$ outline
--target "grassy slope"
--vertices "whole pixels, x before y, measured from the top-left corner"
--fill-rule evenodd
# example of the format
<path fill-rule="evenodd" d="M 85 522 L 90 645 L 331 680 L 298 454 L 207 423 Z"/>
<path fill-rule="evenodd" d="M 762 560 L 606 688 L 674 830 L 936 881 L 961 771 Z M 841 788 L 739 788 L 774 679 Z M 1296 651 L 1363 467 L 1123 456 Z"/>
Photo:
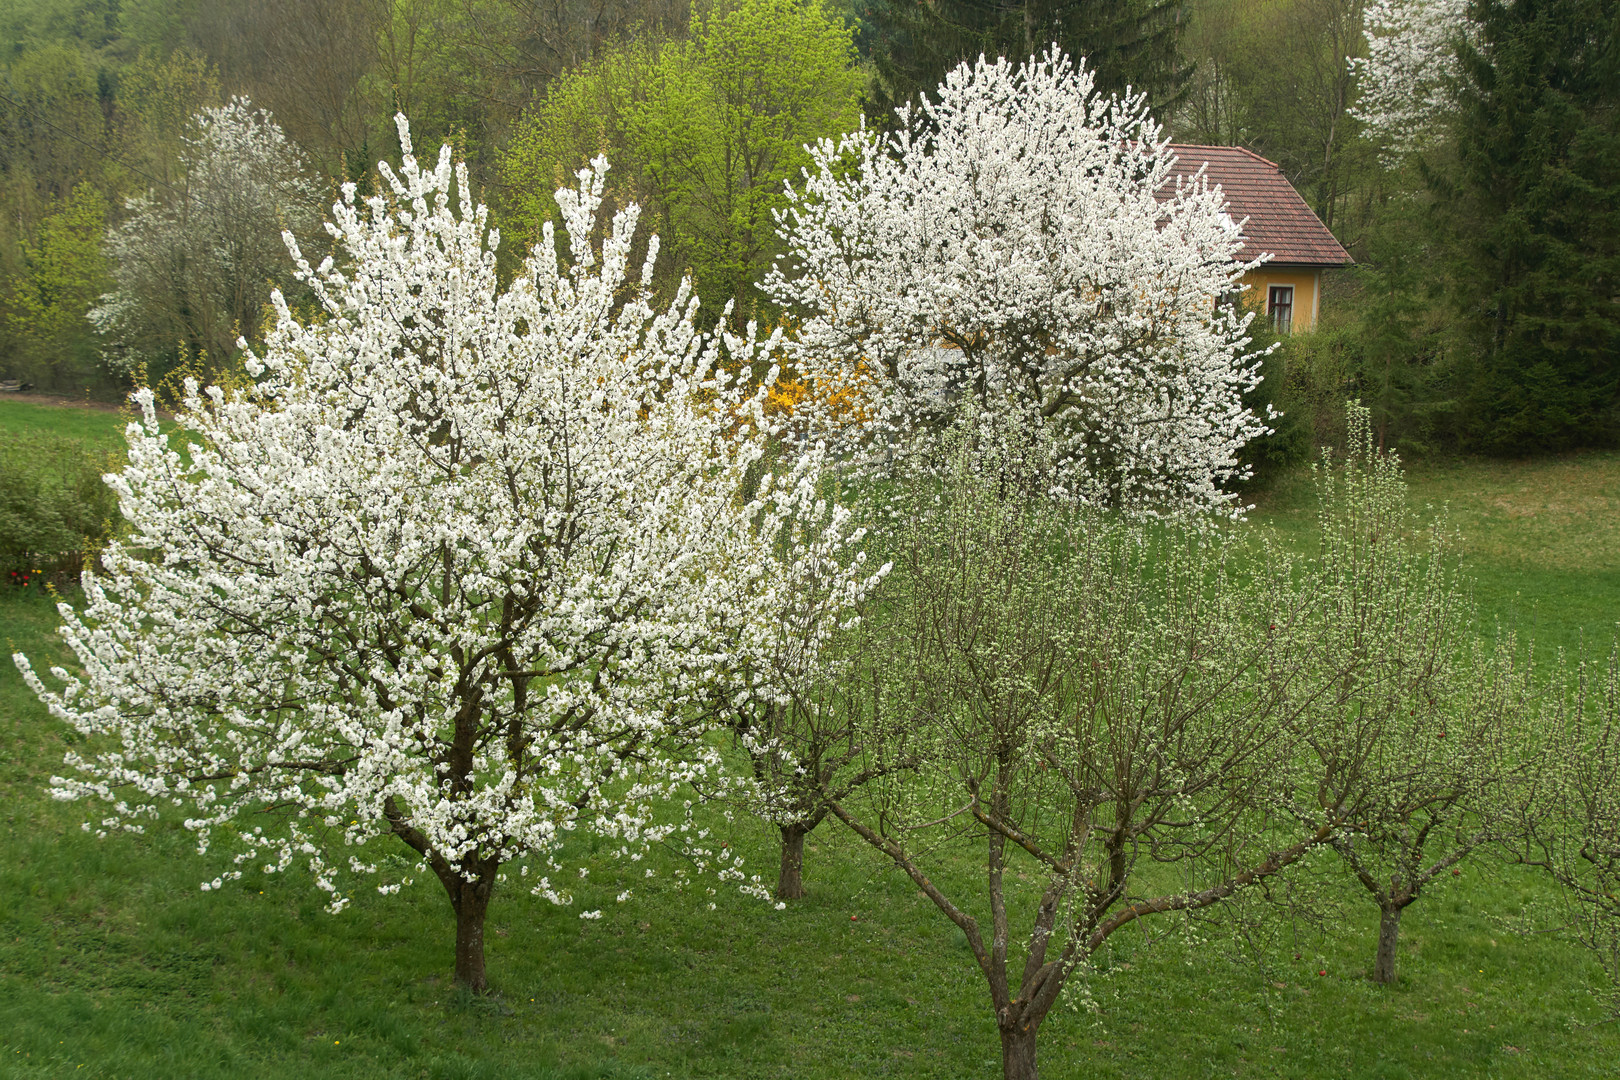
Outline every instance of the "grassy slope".
<path fill-rule="evenodd" d="M 1520 462 L 1481 462 L 1419 463 L 1408 475 L 1413 504 L 1434 512 L 1444 511 L 1461 534 L 1463 550 L 1484 623 L 1499 620 L 1543 645 L 1573 649 L 1582 645 L 1605 653 L 1620 618 L 1620 453 L 1608 452 Z M 1252 519 L 1303 536 L 1314 524 L 1313 488 L 1308 473 L 1302 471 L 1285 478 L 1258 498 Z"/>
<path fill-rule="evenodd" d="M 21 435 L 41 435 L 115 447 L 122 447 L 122 433 L 128 420 L 119 412 L 103 408 L 48 405 L 13 399 L 0 399 L 0 439 Z"/>
<path fill-rule="evenodd" d="M 594 924 L 511 890 L 491 908 L 493 998 L 467 1001 L 448 985 L 451 927 L 443 895 L 424 884 L 393 898 L 362 894 L 344 915 L 326 916 L 306 877 L 245 878 L 217 894 L 196 887 L 219 870 L 171 823 L 138 838 L 96 840 L 77 829 L 86 808 L 53 803 L 41 792 L 69 739 L 37 706 L 9 664 L 0 668 L 0 1010 L 0 1076 L 647 1077 L 992 1076 L 999 1055 L 982 985 L 960 933 L 846 833 L 824 828 L 810 843 L 808 899 L 781 913 L 733 894 L 708 899 L 654 890 L 617 907 L 618 871 L 604 861 L 579 899 L 606 914 Z M 1609 1076 L 1620 1053 L 1620 1026 L 1570 1027 L 1597 1015 L 1583 988 L 1597 975 L 1587 958 L 1549 935 L 1517 935 L 1509 922 L 1547 894 L 1537 879 L 1476 865 L 1408 912 L 1401 983 L 1383 990 L 1366 981 L 1374 923 L 1369 906 L 1327 936 L 1288 926 L 1251 948 L 1132 936 L 1117 943 L 1093 989 L 1098 1010 L 1056 1012 L 1041 1034 L 1046 1076 L 1153 1077 Z M 1520 483 L 1560 507 L 1550 474 L 1469 465 L 1417 477 L 1419 497 L 1448 497 L 1466 529 L 1465 492 L 1481 526 L 1471 551 L 1483 576 L 1512 575 L 1511 590 L 1527 595 L 1568 579 L 1538 616 L 1551 631 L 1592 623 L 1570 599 L 1590 595 L 1596 622 L 1615 609 L 1614 578 L 1598 568 L 1614 514 L 1542 511 L 1543 545 L 1569 560 L 1548 567 L 1513 540 L 1516 518 L 1488 509 Z M 52 608 L 44 597 L 0 597 L 0 636 L 37 659 L 54 654 Z M 1570 466 L 1569 490 L 1615 492 L 1620 460 L 1594 457 Z M 759 869 L 775 865 L 769 835 L 745 824 L 734 835 Z M 1301 501 L 1283 489 L 1259 516 L 1294 529 Z M 957 867 L 964 889 L 976 883 L 966 860 Z M 1323 862 L 1331 886 L 1361 906 Z M 0 426 L 14 421 L 16 405 L 3 403 Z M 1480 595 L 1499 604 L 1507 586 Z"/>

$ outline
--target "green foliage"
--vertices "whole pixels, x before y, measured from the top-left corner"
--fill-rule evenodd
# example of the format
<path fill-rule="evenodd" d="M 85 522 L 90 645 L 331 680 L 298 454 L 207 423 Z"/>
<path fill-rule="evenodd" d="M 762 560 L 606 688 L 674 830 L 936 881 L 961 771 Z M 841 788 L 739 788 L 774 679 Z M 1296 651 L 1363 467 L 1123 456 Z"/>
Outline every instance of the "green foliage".
<path fill-rule="evenodd" d="M 1257 416 L 1268 417 L 1270 432 L 1253 440 L 1242 448 L 1239 455 L 1241 462 L 1252 470 L 1251 487 L 1264 486 L 1291 467 L 1307 459 L 1315 443 L 1311 410 L 1304 408 L 1289 381 L 1292 356 L 1291 339 L 1278 339 L 1266 320 L 1257 318 L 1250 323 L 1251 351 L 1264 354 L 1260 359 L 1261 382 L 1243 396 L 1243 405 Z"/>
<path fill-rule="evenodd" d="M 98 178 L 108 146 L 106 117 L 103 108 L 101 83 L 94 59 L 76 44 L 44 43 L 20 53 L 3 72 L 4 99 L 0 99 L 0 138 L 6 151 L 0 161 L 13 196 L 25 210 L 32 210 L 36 201 L 64 198 L 80 183 Z"/>
<path fill-rule="evenodd" d="M 93 49 L 102 47 L 115 37 L 121 8 L 128 8 L 133 0 L 3 0 L 0 4 L 0 39 L 11 49 L 19 52 L 42 43 L 55 42 L 73 43 Z"/>
<path fill-rule="evenodd" d="M 871 57 L 880 79 L 870 109 L 875 122 L 887 125 L 894 107 L 934 90 L 948 71 L 964 60 L 971 63 L 982 53 L 992 60 L 1001 55 L 1016 63 L 1056 43 L 1073 58 L 1084 58 L 1100 93 L 1146 92 L 1155 106 L 1175 98 L 1188 73 L 1179 60 L 1177 48 L 1182 6 L 1178 0 L 868 0 L 860 9 L 862 54 Z"/>
<path fill-rule="evenodd" d="M 1166 117 L 1178 142 L 1245 146 L 1276 163 L 1321 219 L 1348 248 L 1357 249 L 1366 229 L 1382 214 L 1383 197 L 1394 181 L 1379 165 L 1373 144 L 1361 137 L 1362 125 L 1351 113 L 1356 89 L 1350 62 L 1365 53 L 1362 25 L 1363 0 L 1288 0 L 1278 3 L 1255 3 L 1244 0 L 1198 0 L 1188 5 L 1187 26 L 1181 44 L 1184 61 L 1193 71 L 1183 94 Z"/>
<path fill-rule="evenodd" d="M 659 51 L 656 45 L 629 43 L 554 81 L 543 100 L 518 124 L 500 159 L 507 230 L 536 243 L 545 222 L 561 220 L 554 192 L 573 183 L 575 174 L 597 154 L 609 155 L 612 168 L 607 177 L 610 203 L 621 206 L 632 201 L 647 205 L 653 191 L 625 136 L 626 113 L 648 92 L 644 86 L 658 66 Z M 661 208 L 648 206 L 656 214 Z"/>
<path fill-rule="evenodd" d="M 3 281 L 3 317 L 13 352 L 5 364 L 13 376 L 45 386 L 78 386 L 95 377 L 96 344 L 84 314 L 110 284 L 102 248 L 108 209 L 105 198 L 94 185 L 80 184 L 41 221 L 36 241 L 23 237 L 20 271 Z"/>
<path fill-rule="evenodd" d="M 1321 321 L 1312 332 L 1281 336 L 1266 369 L 1273 404 L 1286 414 L 1278 433 L 1287 433 L 1292 452 L 1283 461 L 1300 461 L 1297 449 L 1344 444 L 1343 401 L 1356 398 L 1370 410 L 1375 442 L 1381 449 L 1399 445 L 1408 456 L 1425 456 L 1455 448 L 1458 422 L 1458 368 L 1449 315 L 1444 303 L 1440 248 L 1429 223 L 1427 202 L 1396 195 L 1385 202 L 1376 221 L 1362 233 L 1361 259 L 1355 266 L 1329 274 L 1325 279 Z M 1257 464 L 1270 464 L 1264 441 L 1255 451 Z"/>
<path fill-rule="evenodd" d="M 738 320 L 769 312 L 754 286 L 778 251 L 772 212 L 786 206 L 783 185 L 809 163 L 802 144 L 844 131 L 856 122 L 862 77 L 854 68 L 850 31 L 817 0 L 742 0 L 706 9 L 694 8 L 689 38 L 658 45 L 629 43 L 558 80 L 537 109 L 518 128 L 503 158 L 504 183 L 513 193 L 511 219 L 532 238 L 545 220 L 556 220 L 553 191 L 597 153 L 606 153 L 617 173 L 618 197 L 642 199 L 655 218 L 665 254 L 660 267 L 665 283 L 690 269 L 699 294 L 717 309 L 725 300 L 736 300 Z"/>
<path fill-rule="evenodd" d="M 181 179 L 178 158 L 195 114 L 201 108 L 223 104 L 225 99 L 217 69 L 196 52 L 183 48 L 167 54 L 144 53 L 118 69 L 117 88 L 116 140 L 118 153 L 106 163 L 108 184 L 115 189 L 135 193 L 175 183 Z"/>
<path fill-rule="evenodd" d="M 116 499 L 101 477 L 111 466 L 111 454 L 95 445 L 41 436 L 0 436 L 0 583 L 25 583 L 40 575 L 76 572 L 85 553 L 101 545 L 118 517 Z"/>
<path fill-rule="evenodd" d="M 1470 5 L 1480 38 L 1476 45 L 1460 45 L 1459 112 L 1454 122 L 1455 166 L 1430 172 L 1439 224 L 1449 244 L 1448 272 L 1466 349 L 1461 442 L 1464 448 L 1495 454 L 1518 454 L 1610 443 L 1620 436 L 1620 273 L 1620 5 L 1613 0 L 1510 0 Z"/>

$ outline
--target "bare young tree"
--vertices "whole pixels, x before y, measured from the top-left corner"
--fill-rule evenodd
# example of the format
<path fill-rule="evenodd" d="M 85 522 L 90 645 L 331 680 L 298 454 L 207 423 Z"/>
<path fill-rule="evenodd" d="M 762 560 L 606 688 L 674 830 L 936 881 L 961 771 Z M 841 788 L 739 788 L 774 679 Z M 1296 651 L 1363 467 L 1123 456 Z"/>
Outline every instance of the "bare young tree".
<path fill-rule="evenodd" d="M 1583 659 L 1557 673 L 1537 727 L 1546 761 L 1537 779 L 1537 798 L 1527 803 L 1520 860 L 1544 869 L 1563 887 L 1568 923 L 1577 942 L 1596 954 L 1610 980 L 1605 994 L 1611 1013 L 1620 1017 L 1620 643 L 1613 645 L 1606 664 Z"/>
<path fill-rule="evenodd" d="M 1358 672 L 1354 689 L 1330 703 L 1336 712 L 1311 729 L 1327 757 L 1361 756 L 1361 792 L 1355 801 L 1362 809 L 1352 828 L 1336 836 L 1332 845 L 1380 910 L 1380 927 L 1372 978 L 1383 985 L 1395 981 L 1401 916 L 1428 886 L 1484 844 L 1509 837 L 1522 816 L 1515 809 L 1527 795 L 1530 764 L 1525 755 L 1530 688 L 1509 636 L 1492 649 L 1475 638 L 1473 606 L 1455 559 L 1455 537 L 1442 520 L 1421 527 L 1410 508 L 1399 459 L 1375 449 L 1370 411 L 1354 403 L 1348 409 L 1349 453 L 1337 468 L 1327 454 L 1319 471 L 1321 546 L 1313 577 L 1329 666 Z"/>
<path fill-rule="evenodd" d="M 1130 523 L 1025 494 L 1025 484 L 997 482 L 1008 472 L 996 446 L 972 448 L 964 438 L 943 488 L 919 486 L 897 545 L 891 633 L 905 646 L 880 705 L 907 713 L 909 745 L 922 759 L 918 769 L 872 780 L 860 801 L 827 796 L 831 812 L 898 865 L 964 934 L 989 988 L 1008 1078 L 1035 1078 L 1037 1034 L 1072 972 L 1113 934 L 1143 918 L 1205 908 L 1281 871 L 1336 835 L 1357 811 L 1358 750 L 1327 761 L 1307 737 L 1352 677 L 1327 668 L 1308 581 L 1278 552 L 1245 576 L 1234 566 L 1230 537 L 1198 525 Z M 974 904 L 942 880 L 955 839 L 983 851 L 987 895 Z M 1026 904 L 1031 918 L 1021 957 L 1014 942 L 1014 907 Z"/>
<path fill-rule="evenodd" d="M 862 544 L 867 530 L 853 525 L 855 514 L 808 489 L 793 500 L 798 512 L 783 527 L 785 550 L 803 553 L 790 563 L 771 550 L 756 582 L 752 608 L 758 613 L 706 702 L 710 721 L 730 733 L 751 764 L 753 785 L 728 793 L 781 832 L 781 859 L 775 897 L 780 901 L 803 898 L 804 839 L 827 818 L 830 798 L 846 798 L 865 783 L 909 764 L 904 729 L 880 730 L 894 716 L 871 700 L 890 659 L 886 631 L 868 619 L 868 609 L 891 566 L 870 567 L 864 551 L 842 558 L 838 549 Z"/>
<path fill-rule="evenodd" d="M 774 895 L 779 900 L 801 899 L 805 894 L 803 871 L 805 839 L 828 817 L 834 802 L 845 801 L 867 783 L 916 765 L 916 756 L 909 744 L 905 711 L 884 707 L 881 698 L 890 686 L 884 675 L 891 656 L 886 630 L 858 614 L 829 638 L 824 649 L 814 650 L 804 624 L 783 620 L 782 640 L 757 658 L 746 673 L 749 689 L 728 706 L 724 719 L 751 760 L 755 784 L 752 809 L 779 828 L 781 839 L 780 871 Z"/>

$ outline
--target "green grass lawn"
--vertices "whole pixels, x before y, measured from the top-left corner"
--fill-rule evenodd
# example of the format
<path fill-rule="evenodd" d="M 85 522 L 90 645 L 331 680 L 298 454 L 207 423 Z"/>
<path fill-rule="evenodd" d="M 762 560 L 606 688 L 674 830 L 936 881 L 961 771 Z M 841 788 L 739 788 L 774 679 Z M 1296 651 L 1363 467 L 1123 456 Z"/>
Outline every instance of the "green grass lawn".
<path fill-rule="evenodd" d="M 1445 513 L 1461 535 L 1464 563 L 1472 578 L 1484 627 L 1498 622 L 1547 647 L 1574 649 L 1582 646 L 1605 655 L 1620 619 L 1620 452 L 1593 452 L 1522 462 L 1458 461 L 1414 464 L 1408 475 L 1412 502 L 1418 509 Z M 1316 507 L 1309 471 L 1299 469 L 1258 496 L 1251 520 L 1303 538 L 1314 529 Z"/>
<path fill-rule="evenodd" d="M 134 414 L 126 416 L 122 412 L 100 407 L 51 405 L 9 398 L 0 399 L 0 439 L 22 436 L 38 437 L 42 436 L 116 448 L 123 446 L 123 430 Z"/>
<path fill-rule="evenodd" d="M 963 937 L 903 878 L 847 833 L 826 825 L 811 837 L 805 868 L 810 896 L 782 911 L 730 892 L 711 897 L 655 888 L 620 906 L 611 897 L 629 878 L 603 859 L 572 909 L 555 908 L 514 887 L 496 898 L 489 917 L 490 997 L 470 999 L 450 985 L 453 928 L 442 890 L 428 882 L 389 897 L 363 892 L 341 916 L 327 915 L 307 875 L 247 876 L 217 893 L 198 890 L 228 856 L 200 857 L 178 823 L 100 841 L 79 829 L 87 808 L 53 802 L 44 792 L 71 740 L 5 663 L 0 677 L 0 1077 L 738 1077 L 988 1077 L 999 1073 L 999 1049 L 982 982 Z M 1376 913 L 1325 858 L 1314 872 L 1349 906 L 1326 932 L 1274 919 L 1260 939 L 1210 933 L 1202 946 L 1169 921 L 1119 936 L 1088 983 L 1093 1006 L 1056 1009 L 1040 1035 L 1046 1077 L 1613 1077 L 1620 1057 L 1620 1024 L 1597 1024 L 1596 964 L 1554 934 L 1522 932 L 1545 924 L 1548 889 L 1538 877 L 1476 861 L 1407 912 L 1399 983 L 1384 989 L 1369 982 Z M 1419 501 L 1448 502 L 1465 535 L 1482 605 L 1559 644 L 1604 631 L 1620 608 L 1620 558 L 1612 542 L 1620 517 L 1620 456 L 1593 456 L 1522 466 L 1464 464 L 1418 471 L 1413 488 Z M 0 638 L 36 659 L 61 658 L 49 597 L 0 594 Z M 1311 518 L 1302 482 L 1277 486 L 1254 517 L 1300 534 Z M 759 873 L 775 872 L 773 837 L 757 824 L 736 823 L 731 834 Z M 967 851 L 947 873 L 969 890 L 982 874 Z M 20 403 L 0 402 L 0 434 L 28 421 Z M 605 917 L 582 922 L 578 911 L 598 907 Z"/>

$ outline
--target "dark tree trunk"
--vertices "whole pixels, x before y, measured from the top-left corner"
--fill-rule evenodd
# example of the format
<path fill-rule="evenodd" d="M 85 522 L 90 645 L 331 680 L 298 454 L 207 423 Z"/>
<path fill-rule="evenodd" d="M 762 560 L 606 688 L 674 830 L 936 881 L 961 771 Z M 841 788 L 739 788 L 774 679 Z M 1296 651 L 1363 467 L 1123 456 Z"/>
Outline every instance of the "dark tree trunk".
<path fill-rule="evenodd" d="M 457 984 L 477 993 L 484 993 L 488 988 L 485 965 L 484 930 L 490 890 L 487 884 L 475 884 L 462 881 L 451 897 L 456 919 L 455 977 Z"/>
<path fill-rule="evenodd" d="M 1000 1032 L 1003 1056 L 1004 1080 L 1037 1080 L 1036 1047 L 1036 1026 L 1032 1024 L 1025 1026 L 1001 1027 Z"/>
<path fill-rule="evenodd" d="M 804 844 L 807 829 L 798 824 L 781 827 L 782 846 L 779 878 L 775 893 L 778 900 L 800 899 L 805 895 L 802 877 Z"/>
<path fill-rule="evenodd" d="M 1391 906 L 1382 910 L 1377 950 L 1373 972 L 1373 981 L 1380 984 L 1389 984 L 1394 982 L 1396 977 L 1396 965 L 1400 923 L 1403 910 L 1401 906 Z"/>
<path fill-rule="evenodd" d="M 395 834 L 414 852 L 425 857 L 445 889 L 456 917 L 455 977 L 457 984 L 481 994 L 488 989 L 484 950 L 484 923 L 500 862 L 495 859 L 465 862 L 459 867 L 446 861 L 431 850 L 426 837 L 407 820 L 393 796 L 388 796 L 384 805 L 385 814 Z M 469 770 L 464 762 L 462 774 Z"/>

